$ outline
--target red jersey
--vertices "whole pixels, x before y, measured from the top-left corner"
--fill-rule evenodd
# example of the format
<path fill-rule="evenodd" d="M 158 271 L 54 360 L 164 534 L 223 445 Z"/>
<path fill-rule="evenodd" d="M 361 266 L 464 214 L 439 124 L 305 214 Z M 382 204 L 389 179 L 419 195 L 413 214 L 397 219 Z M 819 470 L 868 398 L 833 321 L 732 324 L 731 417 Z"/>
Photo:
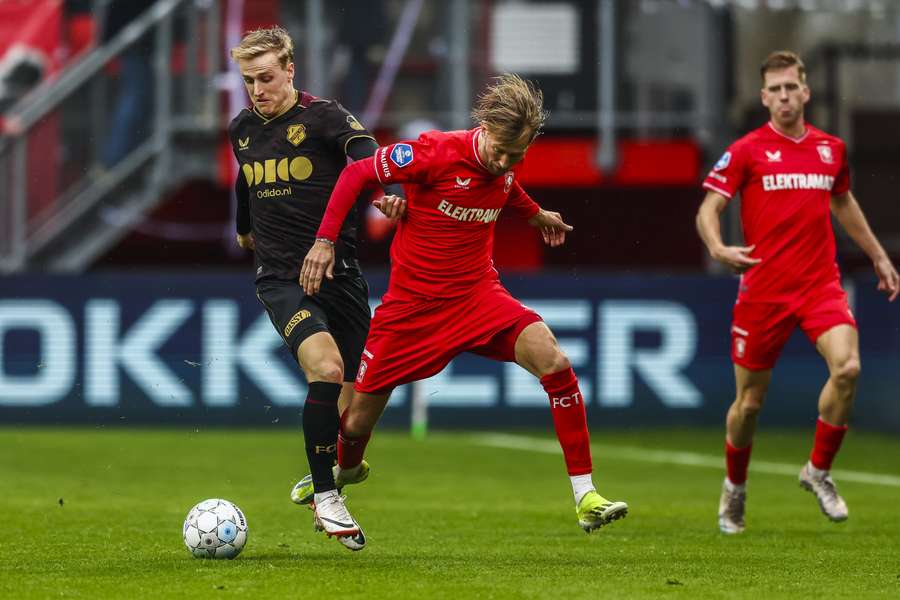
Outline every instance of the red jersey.
<path fill-rule="evenodd" d="M 499 277 L 491 259 L 495 224 L 502 209 L 508 205 L 527 220 L 536 214 L 540 209 L 515 180 L 515 169 L 495 177 L 483 166 L 476 150 L 481 128 L 471 130 L 448 132 L 430 131 L 421 135 L 417 141 L 402 142 L 379 148 L 371 159 L 370 168 L 362 172 L 366 182 L 386 184 L 402 183 L 407 197 L 406 215 L 400 222 L 391 247 L 391 272 L 389 293 L 395 296 L 437 298 L 457 296 L 468 293 L 476 284 Z M 335 189 L 318 234 L 333 239 L 345 214 L 358 191 L 339 182 Z M 356 171 L 351 164 L 343 173 L 341 179 L 353 178 Z"/>
<path fill-rule="evenodd" d="M 757 246 L 750 255 L 763 261 L 744 273 L 741 279 L 739 299 L 758 302 L 783 302 L 795 299 L 817 284 L 825 284 L 839 278 L 835 257 L 835 240 L 830 218 L 830 198 L 849 191 L 850 179 L 845 144 L 838 138 L 827 134 L 807 124 L 805 135 L 795 139 L 778 132 L 770 122 L 733 143 L 704 180 L 703 187 L 731 198 L 737 193 L 741 193 L 741 220 L 746 245 Z"/>

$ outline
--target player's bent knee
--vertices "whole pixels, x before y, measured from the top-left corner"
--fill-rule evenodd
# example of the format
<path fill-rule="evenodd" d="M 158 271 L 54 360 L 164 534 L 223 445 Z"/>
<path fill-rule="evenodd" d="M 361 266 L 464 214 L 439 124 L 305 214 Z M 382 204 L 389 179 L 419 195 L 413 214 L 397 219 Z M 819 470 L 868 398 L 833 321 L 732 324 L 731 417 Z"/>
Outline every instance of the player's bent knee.
<path fill-rule="evenodd" d="M 533 347 L 524 353 L 517 361 L 523 367 L 540 377 L 566 370 L 570 368 L 571 364 L 567 357 L 557 346 L 543 345 L 534 351 Z"/>
<path fill-rule="evenodd" d="M 743 416 L 753 418 L 759 415 L 764 402 L 764 395 L 757 392 L 746 392 L 737 400 L 738 408 Z"/>
<path fill-rule="evenodd" d="M 742 415 L 746 418 L 756 418 L 761 411 L 762 407 L 762 403 L 742 403 L 740 408 Z"/>
<path fill-rule="evenodd" d="M 321 381 L 340 384 L 343 383 L 343 365 L 341 361 L 325 360 L 312 365 L 308 368 L 306 373 L 308 381 Z"/>
<path fill-rule="evenodd" d="M 861 369 L 860 361 L 857 359 L 851 359 L 844 362 L 835 369 L 834 376 L 839 382 L 846 384 L 852 384 L 856 382 L 859 376 Z"/>

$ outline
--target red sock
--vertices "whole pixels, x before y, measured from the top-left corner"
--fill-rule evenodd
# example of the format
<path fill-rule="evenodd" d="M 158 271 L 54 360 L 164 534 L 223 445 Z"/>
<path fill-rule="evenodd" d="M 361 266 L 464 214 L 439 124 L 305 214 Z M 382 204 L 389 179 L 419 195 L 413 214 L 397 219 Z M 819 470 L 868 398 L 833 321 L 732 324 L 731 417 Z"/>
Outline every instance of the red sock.
<path fill-rule="evenodd" d="M 337 448 L 338 465 L 343 469 L 348 469 L 358 466 L 362 461 L 366 447 L 370 439 L 371 434 L 358 437 L 350 437 L 344 434 L 346 411 L 341 417 Z"/>
<path fill-rule="evenodd" d="M 729 481 L 735 485 L 743 485 L 746 481 L 749 461 L 752 448 L 752 443 L 744 448 L 735 448 L 726 438 L 725 447 L 727 474 Z"/>
<path fill-rule="evenodd" d="M 577 379 L 572 368 L 544 376 L 540 380 L 549 397 L 556 434 L 562 448 L 569 475 L 583 475 L 592 473 L 592 466 L 584 400 L 579 389 Z"/>
<path fill-rule="evenodd" d="M 848 428 L 846 425 L 840 426 L 831 425 L 820 418 L 818 418 L 814 441 L 814 446 L 810 456 L 810 460 L 813 466 L 821 470 L 830 470 L 835 456 L 839 450 Z"/>

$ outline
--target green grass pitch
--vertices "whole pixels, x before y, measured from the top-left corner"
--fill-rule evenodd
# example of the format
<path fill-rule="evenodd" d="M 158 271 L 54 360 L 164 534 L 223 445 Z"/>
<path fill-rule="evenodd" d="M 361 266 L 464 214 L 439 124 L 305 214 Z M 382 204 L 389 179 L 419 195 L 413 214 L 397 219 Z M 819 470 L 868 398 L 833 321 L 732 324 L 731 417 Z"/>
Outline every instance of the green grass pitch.
<path fill-rule="evenodd" d="M 598 430 L 593 433 L 595 481 L 601 494 L 630 503 L 629 517 L 588 536 L 577 526 L 561 454 L 547 451 L 547 433 L 509 433 L 507 448 L 491 447 L 482 433 L 438 432 L 419 442 L 398 431 L 378 431 L 367 455 L 374 469 L 368 482 L 346 489 L 349 507 L 368 533 L 367 549 L 355 554 L 312 530 L 312 513 L 289 502 L 288 492 L 305 464 L 300 433 L 284 430 L 72 428 L 0 428 L 0 598 L 429 598 L 755 598 L 900 598 L 900 438 L 851 430 L 835 467 L 838 484 L 851 509 L 848 522 L 831 524 L 820 513 L 813 497 L 798 487 L 795 475 L 777 472 L 798 470 L 808 454 L 812 431 L 762 431 L 755 441 L 754 460 L 769 469 L 751 467 L 746 534 L 727 538 L 716 531 L 716 510 L 723 471 L 715 466 L 722 449 L 721 430 Z M 250 541 L 234 561 L 198 560 L 189 555 L 181 540 L 182 519 L 193 504 L 210 496 L 229 499 L 245 510 Z M 880 482 L 840 480 L 840 471 L 886 474 Z"/>

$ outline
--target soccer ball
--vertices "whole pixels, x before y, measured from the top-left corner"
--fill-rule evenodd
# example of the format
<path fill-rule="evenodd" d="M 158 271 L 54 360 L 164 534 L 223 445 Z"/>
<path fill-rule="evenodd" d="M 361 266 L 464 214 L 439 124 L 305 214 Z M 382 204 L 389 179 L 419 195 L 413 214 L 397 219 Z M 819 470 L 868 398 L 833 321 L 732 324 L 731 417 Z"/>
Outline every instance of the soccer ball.
<path fill-rule="evenodd" d="M 234 558 L 240 553 L 246 542 L 247 536 L 247 522 L 241 510 L 231 502 L 221 499 L 208 499 L 197 504 L 189 512 L 183 524 L 183 540 L 187 548 L 197 558 Z"/>

